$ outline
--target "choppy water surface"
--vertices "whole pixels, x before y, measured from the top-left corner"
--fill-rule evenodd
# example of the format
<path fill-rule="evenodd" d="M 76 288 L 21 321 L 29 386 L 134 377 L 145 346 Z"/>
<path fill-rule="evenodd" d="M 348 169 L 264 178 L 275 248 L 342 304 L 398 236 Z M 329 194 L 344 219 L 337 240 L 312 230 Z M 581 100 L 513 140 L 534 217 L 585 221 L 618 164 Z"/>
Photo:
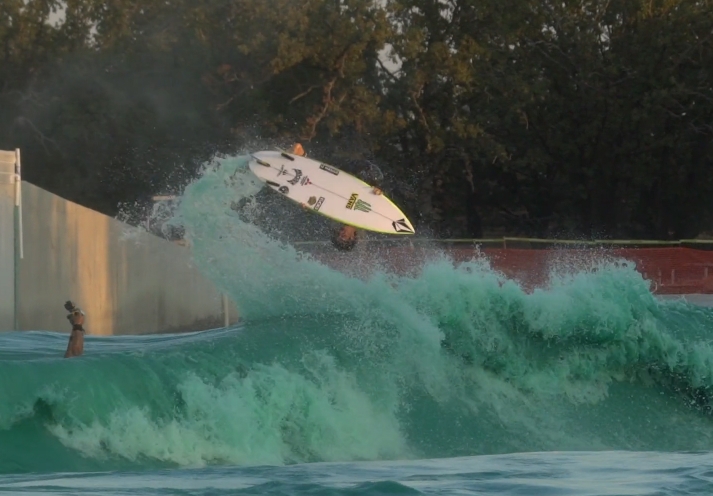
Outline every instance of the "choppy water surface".
<path fill-rule="evenodd" d="M 548 286 L 529 293 L 489 267 L 485 259 L 456 264 L 440 256 L 412 275 L 399 277 L 376 269 L 357 277 L 327 267 L 265 233 L 249 221 L 251 204 L 239 214 L 229 206 L 237 198 L 251 198 L 258 187 L 250 180 L 225 181 L 244 164 L 244 159 L 229 159 L 186 189 L 177 220 L 185 225 L 197 266 L 236 301 L 245 320 L 239 327 L 190 334 L 100 338 L 88 336 L 84 357 L 62 360 L 67 336 L 42 331 L 0 334 L 0 490 L 25 493 L 62 492 L 101 494 L 354 494 L 427 493 L 524 494 L 709 494 L 713 440 L 710 391 L 713 386 L 712 310 L 675 301 L 659 301 L 650 294 L 648 284 L 630 267 L 601 260 L 595 270 L 553 275 Z"/>

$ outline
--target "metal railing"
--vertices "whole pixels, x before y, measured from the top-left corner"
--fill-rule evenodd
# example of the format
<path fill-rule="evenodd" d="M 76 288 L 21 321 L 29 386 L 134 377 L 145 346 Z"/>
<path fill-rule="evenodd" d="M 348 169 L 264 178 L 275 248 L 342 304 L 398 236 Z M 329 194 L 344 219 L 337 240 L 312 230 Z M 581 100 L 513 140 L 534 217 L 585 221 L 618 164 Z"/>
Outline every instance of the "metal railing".
<path fill-rule="evenodd" d="M 511 237 L 491 238 L 429 238 L 401 237 L 395 238 L 364 239 L 360 242 L 374 244 L 409 244 L 413 245 L 422 244 L 433 244 L 437 245 L 452 244 L 461 244 L 499 246 L 503 248 L 508 248 L 508 246 L 530 244 L 541 245 L 586 246 L 592 247 L 596 246 L 649 247 L 673 247 L 691 245 L 701 246 L 708 245 L 713 249 L 713 239 L 687 239 L 666 241 L 658 240 L 595 239 L 593 240 L 575 239 Z M 314 240 L 312 241 L 299 241 L 292 243 L 297 246 L 326 245 L 331 242 L 325 240 Z"/>

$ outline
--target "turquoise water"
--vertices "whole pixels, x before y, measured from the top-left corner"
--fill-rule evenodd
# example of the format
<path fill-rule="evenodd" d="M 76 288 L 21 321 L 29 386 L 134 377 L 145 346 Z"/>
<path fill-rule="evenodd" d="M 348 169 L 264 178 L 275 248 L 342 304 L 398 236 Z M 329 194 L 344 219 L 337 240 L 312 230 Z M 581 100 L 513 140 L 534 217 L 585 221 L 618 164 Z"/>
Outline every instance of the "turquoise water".
<path fill-rule="evenodd" d="M 0 482 L 0 492 L 28 495 L 34 494 L 149 495 L 296 495 L 329 496 L 449 494 L 550 495 L 621 495 L 710 494 L 713 460 L 710 454 L 608 452 L 544 453 L 485 456 L 418 461 L 302 464 L 285 467 L 218 467 L 199 469 L 161 470 L 137 472 L 86 473 L 6 476 Z"/>
<path fill-rule="evenodd" d="M 620 261 L 593 260 L 591 270 L 554 272 L 548 286 L 530 293 L 490 268 L 483 258 L 456 265 L 440 255 L 406 278 L 388 274 L 372 264 L 348 275 L 328 267 L 269 236 L 248 220 L 266 217 L 265 206 L 249 203 L 240 215 L 228 206 L 236 198 L 250 198 L 259 187 L 239 173 L 230 182 L 226 179 L 244 165 L 244 159 L 229 159 L 187 188 L 176 221 L 185 225 L 197 266 L 236 301 L 244 318 L 240 327 L 178 335 L 88 337 L 83 358 L 64 360 L 67 335 L 39 331 L 0 334 L 0 491 L 105 494 L 389 494 L 393 493 L 524 494 L 710 494 L 713 439 L 710 390 L 713 385 L 713 311 L 681 302 L 656 300 L 635 270 Z M 274 202 L 269 208 L 277 216 L 291 207 Z"/>

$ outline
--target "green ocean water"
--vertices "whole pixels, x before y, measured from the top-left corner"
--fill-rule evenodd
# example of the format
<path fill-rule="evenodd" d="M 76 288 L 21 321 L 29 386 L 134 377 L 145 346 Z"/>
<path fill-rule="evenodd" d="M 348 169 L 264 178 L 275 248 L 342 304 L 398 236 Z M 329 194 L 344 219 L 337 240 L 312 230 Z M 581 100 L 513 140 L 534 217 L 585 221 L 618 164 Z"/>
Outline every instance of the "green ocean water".
<path fill-rule="evenodd" d="M 484 455 L 566 452 L 708 452 L 713 446 L 711 391 L 713 385 L 712 310 L 678 301 L 660 301 L 650 293 L 648 283 L 626 262 L 594 257 L 588 269 L 554 271 L 547 286 L 530 292 L 490 268 L 483 256 L 457 265 L 441 253 L 409 276 L 391 275 L 375 265 L 347 274 L 326 266 L 259 229 L 249 218 L 266 214 L 256 202 L 239 213 L 229 207 L 235 198 L 252 198 L 259 186 L 241 173 L 245 158 L 225 160 L 187 188 L 175 220 L 185 227 L 196 265 L 238 304 L 244 321 L 233 328 L 177 335 L 87 337 L 84 357 L 63 360 L 67 336 L 42 331 L 0 334 L 0 475 L 0 489 L 33 486 L 47 474 L 62 488 L 58 473 L 112 473 L 118 478 L 134 473 L 189 480 L 210 475 L 227 482 L 237 472 L 250 479 L 260 467 L 320 467 L 326 462 L 345 464 L 355 473 L 386 462 L 402 464 L 386 480 L 396 480 L 422 460 L 441 463 L 465 464 L 473 474 Z M 314 487 L 263 487 L 265 493 L 315 493 Z M 368 486 L 360 494 L 408 492 L 407 486 Z M 291 206 L 271 204 L 277 213 Z M 293 472 L 278 472 L 274 478 L 288 477 Z M 133 494 L 160 494 L 137 489 Z"/>

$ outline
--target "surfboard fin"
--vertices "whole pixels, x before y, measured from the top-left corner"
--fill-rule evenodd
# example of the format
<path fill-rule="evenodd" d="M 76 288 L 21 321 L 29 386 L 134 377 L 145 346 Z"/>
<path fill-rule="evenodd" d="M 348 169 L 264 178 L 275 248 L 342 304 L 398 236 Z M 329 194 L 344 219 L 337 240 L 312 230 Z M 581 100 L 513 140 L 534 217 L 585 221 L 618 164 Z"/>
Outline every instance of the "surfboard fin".
<path fill-rule="evenodd" d="M 251 157 L 260 165 L 267 167 L 271 167 L 271 165 L 270 164 L 251 154 Z"/>
<path fill-rule="evenodd" d="M 294 152 L 285 150 L 281 148 L 277 148 L 277 152 L 278 150 L 282 155 L 284 157 L 292 161 L 296 160 L 295 159 L 294 156 L 297 155 L 301 156 L 303 158 L 309 158 L 307 153 L 303 151 L 304 154 L 300 155 L 301 154 L 295 154 Z"/>

